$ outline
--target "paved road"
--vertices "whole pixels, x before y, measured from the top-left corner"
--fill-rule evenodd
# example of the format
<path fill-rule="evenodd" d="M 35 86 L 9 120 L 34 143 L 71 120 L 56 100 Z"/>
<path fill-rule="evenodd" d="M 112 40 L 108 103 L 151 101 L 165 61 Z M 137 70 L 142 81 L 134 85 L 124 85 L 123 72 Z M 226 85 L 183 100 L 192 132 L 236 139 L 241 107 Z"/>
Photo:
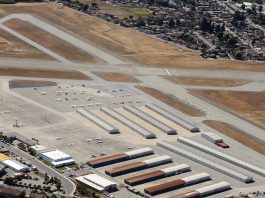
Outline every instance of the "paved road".
<path fill-rule="evenodd" d="M 66 32 L 35 17 L 31 15 L 27 14 L 11 14 L 1 19 L 0 22 L 4 23 L 6 21 L 12 19 L 18 19 L 23 20 L 32 24 L 36 26 L 65 41 L 78 48 L 83 50 L 89 54 L 91 54 L 96 57 L 97 57 L 107 63 L 112 64 L 122 64 L 126 62 L 122 60 L 113 55 L 109 52 L 105 52 L 105 51 L 94 46 L 78 38 L 77 38 Z"/>
<path fill-rule="evenodd" d="M 86 63 L 88 64 L 80 63 L 61 63 L 52 61 L 36 60 L 25 59 L 17 61 L 17 59 L 7 58 L 0 58 L 0 67 L 6 67 L 23 68 L 48 69 L 69 70 L 88 71 L 88 72 L 92 71 L 105 72 L 117 72 L 126 73 L 134 75 L 169 75 L 168 72 L 172 75 L 181 76 L 199 77 L 204 78 L 210 78 L 233 79 L 239 79 L 255 81 L 265 81 L 265 72 L 240 71 L 226 70 L 220 70 L 198 69 L 185 69 L 183 68 L 167 69 L 167 72 L 164 68 L 152 67 L 145 67 L 135 64 L 136 65 L 126 64 L 121 65 L 103 64 L 92 64 Z"/>
<path fill-rule="evenodd" d="M 67 196 L 73 196 L 73 194 L 76 188 L 74 183 L 70 180 L 64 176 L 48 166 L 41 162 L 25 152 L 13 146 L 9 146 L 5 144 L 2 142 L 0 142 L 0 146 L 4 146 L 4 147 L 12 152 L 17 155 L 28 161 L 32 164 L 36 166 L 39 170 L 50 175 L 54 177 L 57 177 L 61 182 Z"/>

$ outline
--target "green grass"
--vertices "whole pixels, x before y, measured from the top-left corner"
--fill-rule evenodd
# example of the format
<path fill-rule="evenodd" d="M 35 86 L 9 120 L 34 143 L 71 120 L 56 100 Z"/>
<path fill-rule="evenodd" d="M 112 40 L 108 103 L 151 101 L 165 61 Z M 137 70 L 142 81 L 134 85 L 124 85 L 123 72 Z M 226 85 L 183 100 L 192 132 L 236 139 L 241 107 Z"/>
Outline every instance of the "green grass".
<path fill-rule="evenodd" d="M 73 164 L 66 167 L 70 168 L 76 168 L 80 165 L 78 164 Z"/>
<path fill-rule="evenodd" d="M 134 14 L 138 16 L 148 16 L 152 14 L 144 9 L 138 8 L 131 8 L 129 9 L 128 9 L 130 13 Z"/>
<path fill-rule="evenodd" d="M 79 166 L 79 164 L 72 164 L 72 165 L 60 167 L 55 169 L 59 170 L 57 171 L 64 171 L 68 168 L 75 168 Z"/>

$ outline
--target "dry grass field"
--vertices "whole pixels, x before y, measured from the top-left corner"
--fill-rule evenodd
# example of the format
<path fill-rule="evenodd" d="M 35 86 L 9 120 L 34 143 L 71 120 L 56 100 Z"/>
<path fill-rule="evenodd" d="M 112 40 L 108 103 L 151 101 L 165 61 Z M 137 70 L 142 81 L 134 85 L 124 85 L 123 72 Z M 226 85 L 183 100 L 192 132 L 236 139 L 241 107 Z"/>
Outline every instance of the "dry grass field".
<path fill-rule="evenodd" d="M 66 79 L 85 80 L 91 80 L 91 78 L 78 71 L 66 71 L 50 70 L 30 69 L 12 68 L 0 68 L 0 76 L 14 76 L 27 77 L 46 78 Z"/>
<path fill-rule="evenodd" d="M 174 108 L 188 115 L 197 117 L 204 116 L 205 116 L 205 113 L 199 109 L 184 103 L 180 100 L 172 95 L 166 94 L 156 89 L 142 86 L 136 86 L 136 88 L 157 99 Z"/>
<path fill-rule="evenodd" d="M 198 94 L 210 100 L 218 105 L 242 118 L 246 119 L 264 128 L 265 128 L 265 92 L 252 92 L 236 91 L 216 90 L 192 90 L 193 93 Z"/>
<path fill-rule="evenodd" d="M 53 35 L 31 24 L 18 19 L 11 19 L 5 23 L 6 26 L 12 29 L 26 37 L 41 45 L 59 55 L 71 61 L 80 62 L 90 62 L 94 63 L 98 61 L 94 57 L 79 49 L 73 46 Z"/>
<path fill-rule="evenodd" d="M 57 84 L 56 82 L 50 81 L 45 81 L 29 80 L 10 80 L 9 83 L 9 87 L 12 88 L 20 88 L 31 87 L 35 87 L 52 86 L 56 86 Z"/>
<path fill-rule="evenodd" d="M 44 53 L 21 40 L 1 29 L 0 30 L 0 57 L 17 58 L 21 58 L 38 59 L 53 60 L 53 58 L 49 56 Z"/>
<path fill-rule="evenodd" d="M 141 82 L 132 76 L 127 74 L 119 73 L 102 72 L 92 72 L 101 78 L 107 81 L 116 82 L 124 82 L 135 83 L 139 83 Z"/>
<path fill-rule="evenodd" d="M 59 25 L 67 31 L 81 37 L 88 42 L 94 43 L 97 46 L 103 48 L 131 61 L 132 61 L 149 66 L 165 66 L 171 68 L 177 67 L 182 68 L 226 69 L 241 70 L 265 71 L 265 63 L 256 63 L 235 61 L 223 60 L 208 60 L 202 59 L 199 55 L 199 53 L 185 48 L 178 45 L 169 44 L 165 42 L 147 36 L 129 29 L 120 27 L 104 21 L 100 19 L 93 17 L 87 15 L 69 8 L 60 6 L 54 3 L 44 3 L 26 4 L 20 3 L 22 4 L 10 5 L 6 5 L 1 7 L 0 15 L 4 16 L 13 13 L 27 13 L 35 14 L 48 20 L 52 23 Z"/>
<path fill-rule="evenodd" d="M 187 85 L 200 86 L 210 86 L 229 87 L 234 87 L 243 85 L 248 83 L 251 81 L 241 80 L 219 79 L 201 78 L 188 77 L 174 76 L 167 76 L 163 77 L 177 84 Z"/>
<path fill-rule="evenodd" d="M 231 138 L 252 149 L 262 154 L 263 155 L 265 155 L 265 143 L 257 138 L 246 133 L 235 127 L 223 122 L 214 120 L 205 120 L 204 123 L 205 124 L 214 129 Z"/>

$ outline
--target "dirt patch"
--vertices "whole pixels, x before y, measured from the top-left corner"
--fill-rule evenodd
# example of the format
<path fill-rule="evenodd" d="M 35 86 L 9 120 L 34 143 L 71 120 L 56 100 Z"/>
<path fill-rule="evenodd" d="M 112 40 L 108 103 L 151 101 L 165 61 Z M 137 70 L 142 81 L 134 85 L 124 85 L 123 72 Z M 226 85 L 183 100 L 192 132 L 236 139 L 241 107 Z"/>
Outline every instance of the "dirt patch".
<path fill-rule="evenodd" d="M 248 83 L 251 81 L 239 80 L 218 79 L 202 78 L 186 77 L 174 76 L 167 76 L 163 77 L 175 83 L 184 85 L 203 86 L 211 86 L 230 87 L 234 87 L 243 85 Z"/>
<path fill-rule="evenodd" d="M 9 87 L 12 88 L 20 88 L 33 87 L 37 87 L 52 86 L 56 86 L 57 84 L 56 82 L 50 81 L 44 81 L 28 80 L 13 80 L 9 81 Z"/>
<path fill-rule="evenodd" d="M 67 31 L 76 35 L 99 47 L 107 50 L 131 61 L 148 66 L 161 66 L 171 68 L 192 68 L 215 69 L 249 70 L 254 71 L 265 71 L 265 63 L 259 63 L 223 60 L 206 60 L 200 57 L 199 52 L 187 49 L 179 45 L 175 45 L 167 43 L 158 39 L 155 39 L 133 30 L 115 25 L 94 17 L 89 16 L 85 14 L 66 7 L 60 6 L 54 3 L 37 3 L 35 4 L 18 4 L 10 6 L 1 6 L 2 10 L 6 13 L 0 13 L 0 15 L 6 15 L 10 13 L 30 13 L 42 17 L 52 23 L 59 25 Z"/>
<path fill-rule="evenodd" d="M 133 76 L 121 73 L 117 73 L 103 72 L 92 72 L 101 78 L 107 81 L 118 82 L 124 82 L 135 83 L 139 83 L 142 81 L 140 81 L 133 77 Z"/>
<path fill-rule="evenodd" d="M 156 89 L 147 87 L 140 86 L 136 86 L 136 88 L 146 93 L 172 107 L 188 115 L 198 117 L 205 116 L 205 113 L 199 109 L 196 108 L 187 104 L 186 104 L 174 96 L 172 95 L 166 94 Z"/>
<path fill-rule="evenodd" d="M 44 70 L 30 69 L 12 68 L 0 68 L 0 76 L 12 76 L 29 77 L 46 78 L 65 79 L 85 80 L 90 80 L 92 79 L 78 71 L 67 71 L 49 70 Z"/>
<path fill-rule="evenodd" d="M 231 125 L 220 121 L 212 120 L 204 120 L 203 123 L 214 129 L 244 145 L 250 148 L 263 155 L 265 155 L 265 142 L 251 135 L 250 135 L 243 131 Z"/>
<path fill-rule="evenodd" d="M 49 56 L 37 49 L 28 44 L 12 35 L 5 31 L 1 29 L 0 30 L 0 57 L 18 58 L 37 59 L 50 60 L 54 60 L 53 58 Z"/>
<path fill-rule="evenodd" d="M 50 50 L 59 55 L 71 61 L 82 62 L 90 62 L 94 63 L 97 62 L 95 58 L 91 55 L 90 55 L 83 51 L 73 46 L 53 35 L 27 22 L 22 21 L 18 19 L 12 19 L 4 23 L 6 26 L 12 29 L 26 37 Z"/>
<path fill-rule="evenodd" d="M 192 90 L 192 92 L 206 98 L 227 110 L 235 114 L 239 117 L 246 119 L 253 123 L 262 127 L 263 128 L 265 128 L 265 92 L 236 91 L 216 90 Z"/>

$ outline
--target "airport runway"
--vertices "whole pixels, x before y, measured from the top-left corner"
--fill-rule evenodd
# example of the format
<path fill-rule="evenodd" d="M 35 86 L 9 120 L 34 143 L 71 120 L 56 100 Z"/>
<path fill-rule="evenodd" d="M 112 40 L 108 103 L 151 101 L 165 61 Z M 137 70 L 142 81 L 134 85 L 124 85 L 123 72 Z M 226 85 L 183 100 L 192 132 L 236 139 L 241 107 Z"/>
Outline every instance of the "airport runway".
<path fill-rule="evenodd" d="M 115 56 L 110 54 L 110 52 L 107 52 L 92 45 L 88 43 L 83 41 L 80 39 L 69 34 L 64 31 L 33 16 L 28 14 L 11 14 L 1 19 L 0 21 L 2 24 L 7 21 L 11 19 L 19 19 L 30 23 L 57 37 L 65 41 L 78 48 L 83 50 L 89 54 L 90 54 L 102 60 L 107 63 L 112 64 L 121 64 L 125 63 L 124 61 L 120 59 Z M 3 27 L 3 24 L 1 28 L 11 33 L 10 29 L 6 29 L 6 26 Z M 13 30 L 13 35 L 19 38 L 22 38 L 18 34 L 14 34 Z M 25 38 L 21 39 L 25 41 Z"/>

